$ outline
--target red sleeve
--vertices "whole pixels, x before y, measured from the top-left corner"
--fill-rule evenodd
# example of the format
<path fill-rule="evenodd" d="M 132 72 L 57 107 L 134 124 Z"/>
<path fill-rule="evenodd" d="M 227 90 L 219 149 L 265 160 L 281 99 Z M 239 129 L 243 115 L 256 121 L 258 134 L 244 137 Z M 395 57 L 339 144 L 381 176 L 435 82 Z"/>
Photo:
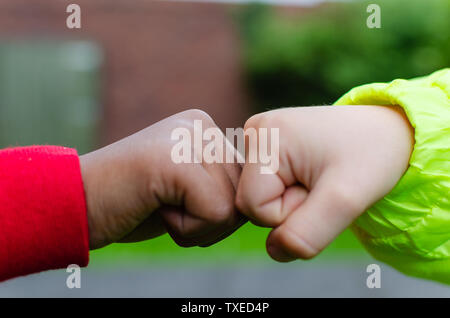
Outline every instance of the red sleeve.
<path fill-rule="evenodd" d="M 85 199 L 79 160 L 76 150 L 64 147 L 50 146 L 30 146 L 32 147 L 14 148 L 0 150 L 0 281 L 14 277 L 51 269 L 63 268 L 71 264 L 86 266 L 88 262 L 89 241 Z"/>

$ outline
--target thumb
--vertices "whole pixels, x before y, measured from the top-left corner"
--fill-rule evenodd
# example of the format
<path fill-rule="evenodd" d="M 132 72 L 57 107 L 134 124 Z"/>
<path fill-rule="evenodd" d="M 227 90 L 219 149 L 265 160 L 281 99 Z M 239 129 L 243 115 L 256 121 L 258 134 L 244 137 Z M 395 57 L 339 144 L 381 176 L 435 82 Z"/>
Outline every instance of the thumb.
<path fill-rule="evenodd" d="M 356 198 L 360 197 L 355 190 L 348 186 L 348 183 L 342 182 L 336 182 L 336 177 L 327 177 L 323 176 L 309 193 L 305 201 L 285 219 L 285 221 L 271 232 L 267 240 L 267 250 L 270 256 L 274 259 L 282 262 L 291 261 L 298 258 L 309 259 L 315 256 L 329 244 L 337 236 L 355 220 L 358 216 L 364 212 L 367 207 L 359 202 Z"/>

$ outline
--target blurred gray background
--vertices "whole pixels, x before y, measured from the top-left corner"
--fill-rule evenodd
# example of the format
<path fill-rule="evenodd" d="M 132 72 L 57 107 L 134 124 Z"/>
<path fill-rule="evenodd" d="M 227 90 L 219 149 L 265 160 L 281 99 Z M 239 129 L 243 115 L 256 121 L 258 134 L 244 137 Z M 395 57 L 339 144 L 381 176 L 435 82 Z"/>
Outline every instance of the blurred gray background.
<path fill-rule="evenodd" d="M 387 266 L 381 264 L 381 288 L 369 289 L 366 284 L 367 275 L 366 271 L 367 265 L 375 262 L 369 258 L 360 258 L 352 261 L 314 261 L 305 263 L 277 264 L 263 260 L 252 263 L 233 262 L 225 266 L 218 264 L 211 265 L 199 263 L 194 265 L 181 262 L 169 262 L 165 264 L 123 264 L 119 266 L 90 267 L 81 270 L 81 289 L 70 289 L 66 287 L 66 280 L 69 274 L 64 270 L 47 272 L 6 282 L 0 285 L 0 297 L 450 297 L 450 289 L 443 285 L 404 276 Z"/>

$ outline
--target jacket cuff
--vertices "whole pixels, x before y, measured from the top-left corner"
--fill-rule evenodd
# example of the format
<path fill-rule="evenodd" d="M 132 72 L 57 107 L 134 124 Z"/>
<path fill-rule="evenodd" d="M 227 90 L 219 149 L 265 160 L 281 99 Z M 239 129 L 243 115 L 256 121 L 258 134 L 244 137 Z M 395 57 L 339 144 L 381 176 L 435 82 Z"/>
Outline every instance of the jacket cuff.
<path fill-rule="evenodd" d="M 355 221 L 352 229 L 366 248 L 376 258 L 389 264 L 406 274 L 436 280 L 450 284 L 450 202 L 449 198 L 450 188 L 450 69 L 444 69 L 427 76 L 410 80 L 397 79 L 389 83 L 377 83 L 361 86 L 353 89 L 336 102 L 336 105 L 398 105 L 402 107 L 415 131 L 415 144 L 410 159 L 408 169 L 391 192 L 375 204 Z"/>
<path fill-rule="evenodd" d="M 14 277 L 38 272 L 51 269 L 63 268 L 71 264 L 82 266 L 88 265 L 89 249 L 89 243 L 86 204 L 79 160 L 76 150 L 64 147 L 50 146 L 33 146 L 27 147 L 3 149 L 0 153 L 0 281 Z"/>

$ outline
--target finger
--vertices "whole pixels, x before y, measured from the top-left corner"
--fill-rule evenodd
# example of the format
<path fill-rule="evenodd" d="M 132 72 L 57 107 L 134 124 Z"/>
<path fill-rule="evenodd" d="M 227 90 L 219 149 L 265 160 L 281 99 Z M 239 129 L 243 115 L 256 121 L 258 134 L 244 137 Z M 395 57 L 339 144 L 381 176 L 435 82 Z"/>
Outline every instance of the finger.
<path fill-rule="evenodd" d="M 202 163 L 181 167 L 177 174 L 177 188 L 181 188 L 183 193 L 181 204 L 184 208 L 172 209 L 163 213 L 169 232 L 174 238 L 176 242 L 183 246 L 187 246 L 187 241 L 191 241 L 190 245 L 196 245 L 215 240 L 229 230 L 229 228 L 234 226 L 233 220 L 238 213 L 234 206 L 235 191 L 239 178 L 241 167 L 236 164 L 230 164 L 208 163 L 202 162 Z"/>
<path fill-rule="evenodd" d="M 216 232 L 217 225 L 212 225 L 207 221 L 195 217 L 185 212 L 174 209 L 164 213 L 163 216 L 167 231 L 176 244 L 182 247 L 190 247 L 197 246 L 206 242 L 208 242 L 222 233 L 214 235 L 213 233 Z"/>
<path fill-rule="evenodd" d="M 210 227 L 205 227 L 205 229 L 209 229 L 208 233 L 198 236 L 188 237 L 181 235 L 173 228 L 168 227 L 167 231 L 171 237 L 179 246 L 186 247 L 200 246 L 201 247 L 207 247 L 221 241 L 229 236 L 233 233 L 239 228 L 246 222 L 246 218 L 240 215 L 240 219 L 231 226 L 213 229 L 208 228 Z"/>
<path fill-rule="evenodd" d="M 211 166 L 205 169 L 201 164 L 193 164 L 188 167 L 186 166 L 180 167 L 180 171 L 177 174 L 177 184 L 176 188 L 181 190 L 182 204 L 187 213 L 191 215 L 195 218 L 208 221 L 212 224 L 217 223 L 224 223 L 231 218 L 235 210 L 234 203 L 234 199 L 235 193 L 226 174 L 223 169 L 215 169 Z M 190 222 L 189 219 L 185 219 Z M 184 224 L 187 225 L 191 223 Z"/>
<path fill-rule="evenodd" d="M 238 209 L 256 224 L 261 226 L 274 227 L 280 225 L 291 212 L 301 204 L 307 195 L 307 191 L 302 185 L 294 183 L 295 179 L 291 177 L 290 172 L 287 173 L 281 170 L 287 170 L 285 166 L 280 166 L 280 172 L 277 174 L 261 174 L 259 164 L 246 164 L 242 172 L 240 181 L 237 192 L 236 203 Z"/>
<path fill-rule="evenodd" d="M 285 190 L 285 185 L 278 175 L 274 174 L 261 174 L 259 164 L 247 163 L 243 169 L 238 187 L 236 198 L 236 205 L 240 211 L 250 219 L 264 226 L 276 226 L 281 222 L 282 218 L 281 214 L 282 202 L 281 197 Z"/>
<path fill-rule="evenodd" d="M 219 242 L 223 240 L 232 234 L 236 231 L 248 221 L 247 217 L 239 213 L 237 215 L 237 219 L 232 226 L 227 227 L 221 232 L 217 232 L 221 234 L 219 235 L 215 234 L 212 238 L 203 238 L 202 243 L 198 244 L 201 247 L 208 247 Z"/>
<path fill-rule="evenodd" d="M 202 219 L 192 215 L 182 208 L 178 207 L 164 207 L 161 212 L 160 211 L 165 226 L 170 232 L 178 237 L 198 241 L 200 245 L 223 236 L 227 232 L 234 231 L 247 220 L 246 217 L 234 210 L 232 217 L 231 215 L 227 221 L 228 222 L 212 223 L 207 220 Z"/>
<path fill-rule="evenodd" d="M 229 222 L 221 224 L 211 224 L 210 222 L 200 219 L 198 219 L 177 209 L 172 209 L 164 211 L 163 216 L 168 232 L 177 244 L 184 247 L 195 246 L 200 246 L 204 247 L 212 245 L 224 239 L 233 233 L 247 221 L 246 217 L 236 211 Z M 188 228 L 190 232 L 188 232 L 182 230 Z M 181 223 L 185 223 L 182 226 Z"/>
<path fill-rule="evenodd" d="M 210 222 L 192 215 L 187 212 L 184 208 L 180 207 L 165 207 L 161 214 L 166 227 L 169 232 L 179 237 L 183 237 L 187 239 L 194 238 L 198 236 L 204 235 L 210 232 L 212 226 L 218 226 L 216 225 L 211 225 Z"/>
<path fill-rule="evenodd" d="M 141 223 L 131 232 L 118 241 L 118 243 L 129 243 L 142 241 L 154 238 L 164 234 L 166 231 L 165 227 L 164 222 L 160 214 L 156 210 L 146 219 Z"/>
<path fill-rule="evenodd" d="M 290 214 L 282 224 L 271 232 L 267 240 L 267 250 L 271 257 L 279 261 L 289 261 L 297 258 L 308 259 L 313 257 L 326 247 L 331 241 L 349 225 L 365 210 L 365 207 L 357 203 L 353 196 L 358 196 L 355 192 L 346 190 L 345 186 L 336 182 L 336 179 L 331 179 L 324 178 L 318 182 L 316 186 L 309 194 L 305 201 L 294 211 Z"/>

